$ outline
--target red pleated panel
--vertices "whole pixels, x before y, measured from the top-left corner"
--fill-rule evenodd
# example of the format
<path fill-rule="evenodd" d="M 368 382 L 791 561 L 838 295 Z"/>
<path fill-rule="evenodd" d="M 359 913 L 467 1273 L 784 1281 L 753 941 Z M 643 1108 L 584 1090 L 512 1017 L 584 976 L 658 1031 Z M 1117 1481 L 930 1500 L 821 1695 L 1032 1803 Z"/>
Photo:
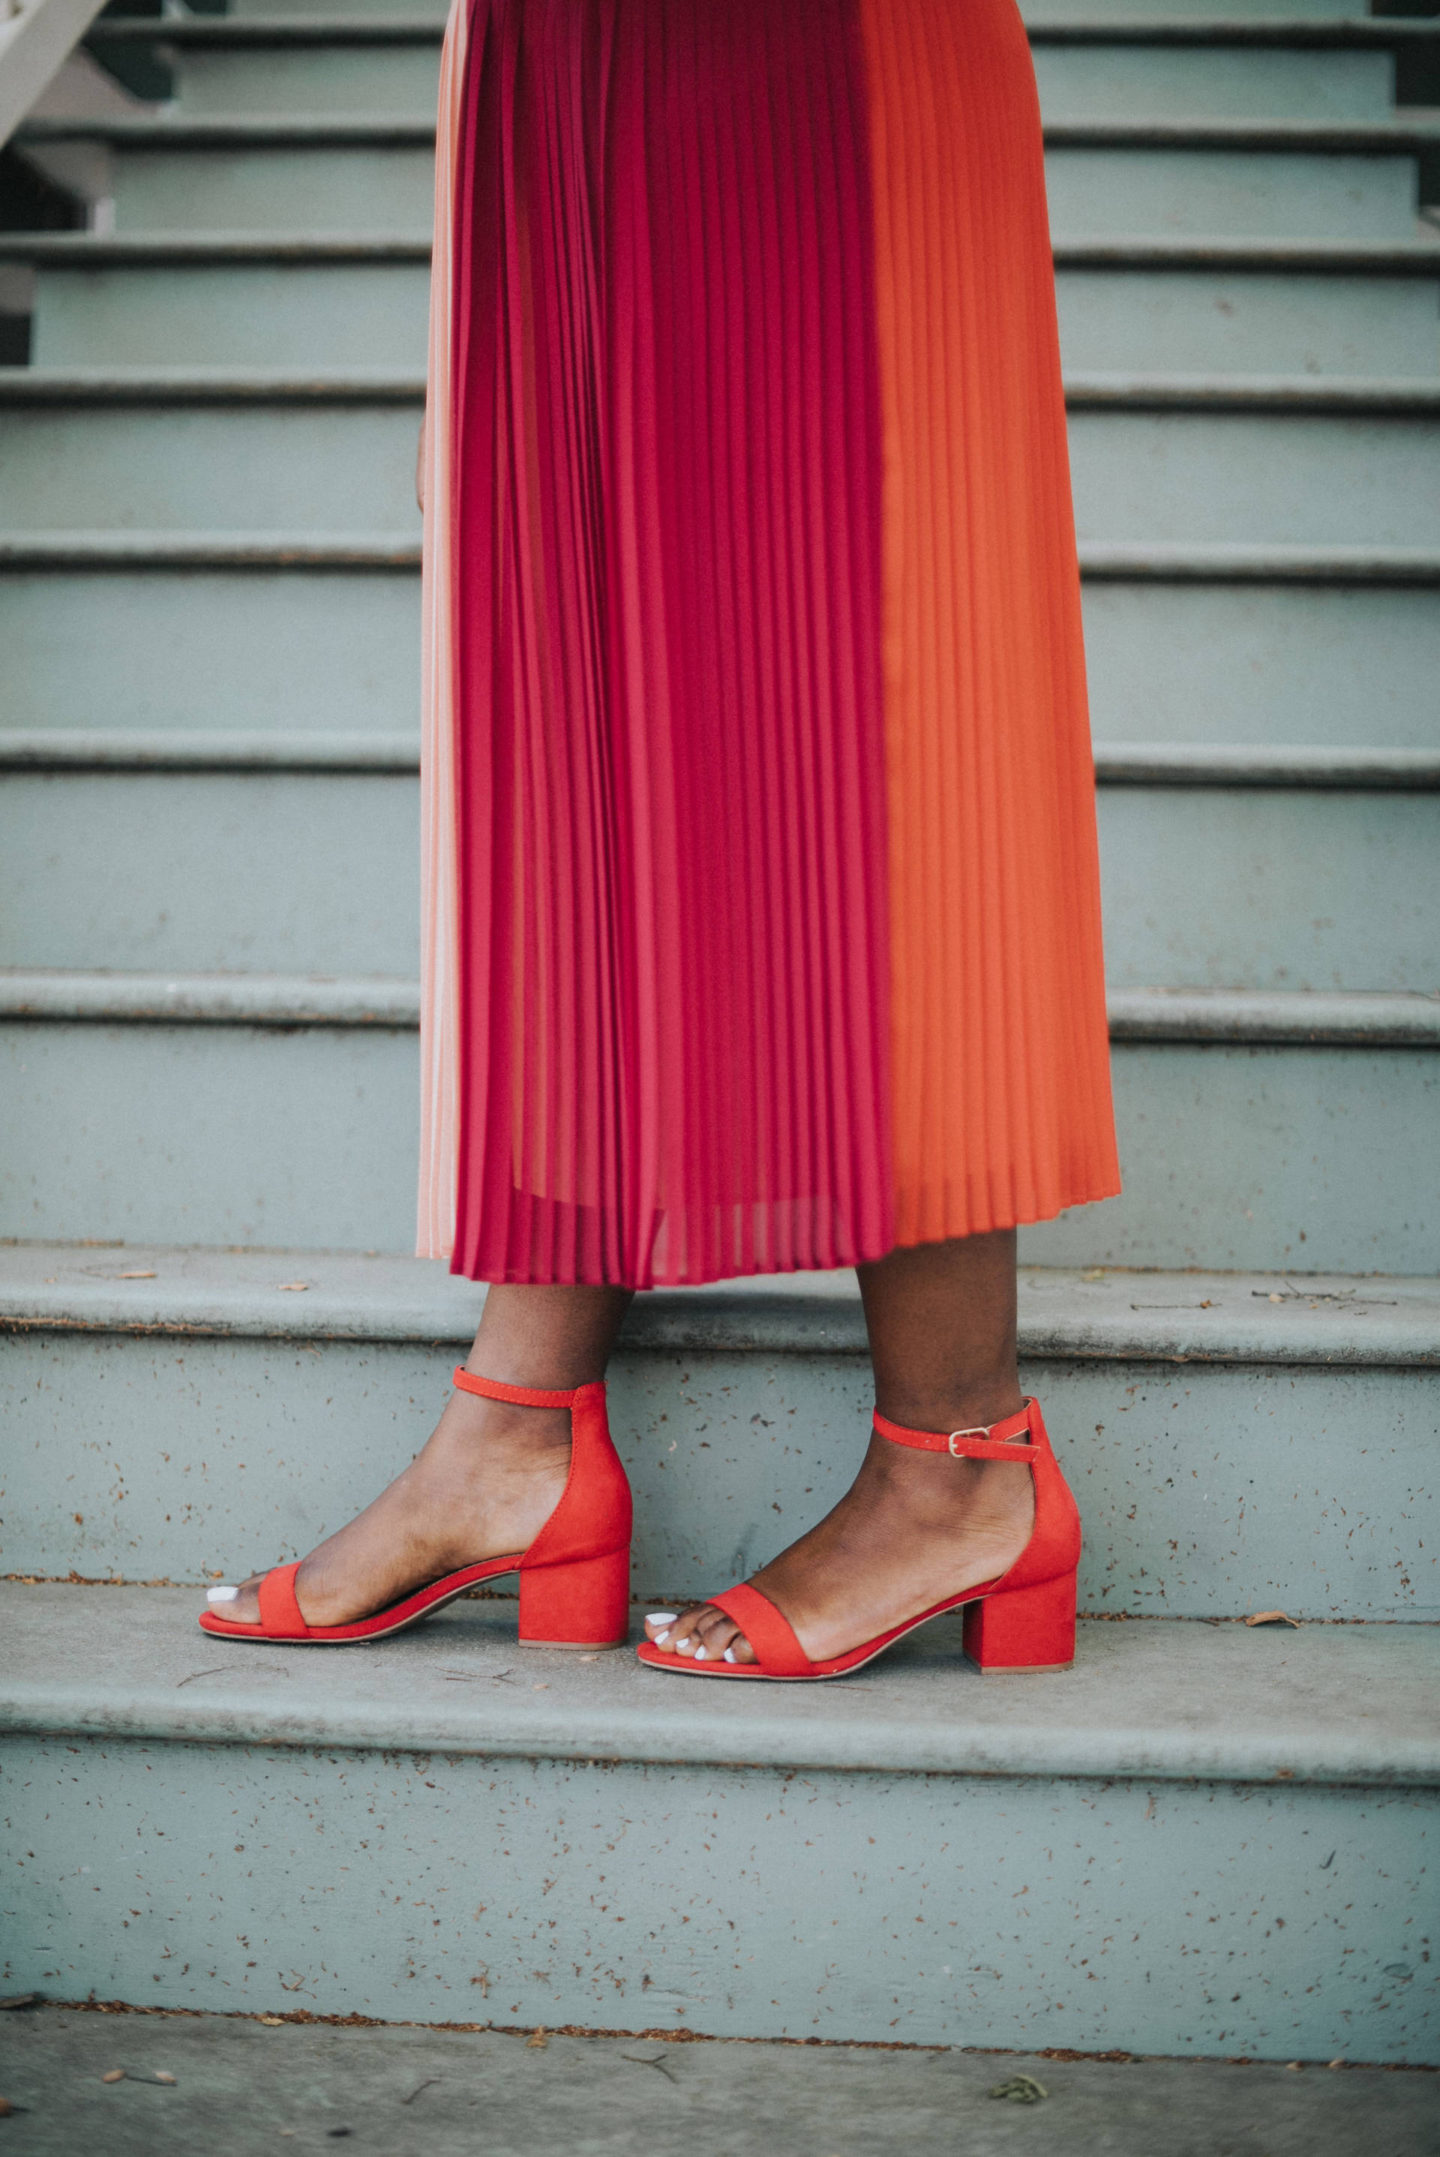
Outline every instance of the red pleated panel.
<path fill-rule="evenodd" d="M 456 1097 L 454 1269 L 477 1279 L 645 1285 L 849 1263 L 894 1242 L 889 1043 L 885 735 L 881 698 L 881 447 L 865 55 L 855 0 L 477 0 L 469 19 L 454 155 L 452 470 Z"/>

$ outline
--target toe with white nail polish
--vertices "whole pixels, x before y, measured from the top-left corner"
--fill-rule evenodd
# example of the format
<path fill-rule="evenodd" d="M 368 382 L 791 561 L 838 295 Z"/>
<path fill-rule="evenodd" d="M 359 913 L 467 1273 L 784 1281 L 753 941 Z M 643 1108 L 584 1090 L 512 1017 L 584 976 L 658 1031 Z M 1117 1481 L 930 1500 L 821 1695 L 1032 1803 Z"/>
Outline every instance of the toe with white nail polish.
<path fill-rule="evenodd" d="M 697 1647 L 695 1651 L 694 1660 L 698 1661 L 705 1660 L 707 1652 L 703 1645 Z"/>
<path fill-rule="evenodd" d="M 668 1629 L 676 1620 L 678 1613 L 662 1611 L 647 1613 L 647 1623 L 664 1626 Z"/>
<path fill-rule="evenodd" d="M 738 1658 L 733 1647 L 728 1647 L 724 1652 L 724 1660 L 729 1663 L 734 1663 L 738 1662 Z"/>
<path fill-rule="evenodd" d="M 667 1629 L 655 1636 L 654 1644 L 662 1646 L 669 1642 L 671 1635 L 671 1628 Z"/>
<path fill-rule="evenodd" d="M 686 1635 L 675 1643 L 676 1652 L 682 1652 L 689 1646 L 692 1636 Z"/>
<path fill-rule="evenodd" d="M 216 1584 L 207 1589 L 207 1601 L 211 1603 L 227 1603 L 237 1599 L 240 1591 L 237 1586 L 229 1584 Z"/>

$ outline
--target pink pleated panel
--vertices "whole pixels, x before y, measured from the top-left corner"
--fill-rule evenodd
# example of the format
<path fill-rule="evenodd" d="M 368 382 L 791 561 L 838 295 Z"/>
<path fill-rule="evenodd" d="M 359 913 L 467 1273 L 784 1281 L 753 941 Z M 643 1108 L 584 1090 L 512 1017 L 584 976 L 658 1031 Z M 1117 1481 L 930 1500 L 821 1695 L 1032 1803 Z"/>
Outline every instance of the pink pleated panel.
<path fill-rule="evenodd" d="M 420 1172 L 417 1214 L 417 1253 L 450 1257 L 454 1240 L 456 1163 L 460 1121 L 458 1033 L 458 846 L 454 759 L 458 720 L 455 461 L 456 217 L 463 194 L 463 127 L 469 24 L 468 0 L 455 0 L 443 42 L 438 105 L 434 241 L 430 299 L 427 412 L 422 461 L 424 528 L 422 591 L 421 1028 Z"/>
<path fill-rule="evenodd" d="M 452 353 L 455 963 L 458 1121 L 453 1269 L 489 1281 L 661 1283 L 841 1264 L 880 1255 L 893 1243 L 884 734 L 880 675 L 881 463 L 864 52 L 855 0 L 477 0 L 471 12 L 455 160 Z"/>

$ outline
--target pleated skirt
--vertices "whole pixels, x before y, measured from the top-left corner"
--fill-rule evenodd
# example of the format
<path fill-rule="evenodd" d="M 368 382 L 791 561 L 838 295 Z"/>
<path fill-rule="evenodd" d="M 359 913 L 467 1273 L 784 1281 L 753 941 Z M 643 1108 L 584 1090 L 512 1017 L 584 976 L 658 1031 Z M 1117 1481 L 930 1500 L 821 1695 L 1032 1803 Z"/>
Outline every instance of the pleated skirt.
<path fill-rule="evenodd" d="M 1037 100 L 1026 37 L 1013 0 L 454 0 L 441 71 L 425 476 L 421 1251 L 483 1281 L 657 1285 L 850 1264 L 916 1244 L 1039 1220 L 1119 1190 L 1103 982 L 1094 801 L 1073 519 Z"/>

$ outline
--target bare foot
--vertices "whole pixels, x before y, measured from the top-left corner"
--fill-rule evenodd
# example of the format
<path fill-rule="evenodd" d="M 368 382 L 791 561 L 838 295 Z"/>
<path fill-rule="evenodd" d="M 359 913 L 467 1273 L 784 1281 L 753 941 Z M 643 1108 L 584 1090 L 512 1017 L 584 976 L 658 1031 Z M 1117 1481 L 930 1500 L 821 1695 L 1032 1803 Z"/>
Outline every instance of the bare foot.
<path fill-rule="evenodd" d="M 525 1551 L 563 1494 L 569 1467 L 571 1435 L 570 1410 L 521 1406 L 455 1391 L 420 1455 L 358 1517 L 307 1555 L 295 1579 L 296 1594 L 304 1620 L 310 1625 L 343 1625 L 369 1615 L 441 1575 L 488 1558 Z M 241 1584 L 236 1598 L 211 1603 L 218 1615 L 244 1623 L 259 1622 L 258 1574 Z"/>
<path fill-rule="evenodd" d="M 1019 1558 L 1033 1530 L 1034 1494 L 1031 1470 L 1019 1462 L 957 1459 L 896 1444 L 874 1433 L 854 1485 L 824 1519 L 753 1577 L 753 1583 L 784 1613 L 808 1657 L 819 1662 L 841 1654 L 951 1596 L 999 1576 Z M 754 1652 L 734 1621 L 709 1603 L 646 1620 L 647 1635 L 657 1645 L 684 1658 L 754 1663 Z M 983 1409 L 983 1421 L 993 1422 L 1021 1406 L 1020 1395 Z M 972 1411 L 948 1428 L 978 1423 L 982 1419 Z"/>

